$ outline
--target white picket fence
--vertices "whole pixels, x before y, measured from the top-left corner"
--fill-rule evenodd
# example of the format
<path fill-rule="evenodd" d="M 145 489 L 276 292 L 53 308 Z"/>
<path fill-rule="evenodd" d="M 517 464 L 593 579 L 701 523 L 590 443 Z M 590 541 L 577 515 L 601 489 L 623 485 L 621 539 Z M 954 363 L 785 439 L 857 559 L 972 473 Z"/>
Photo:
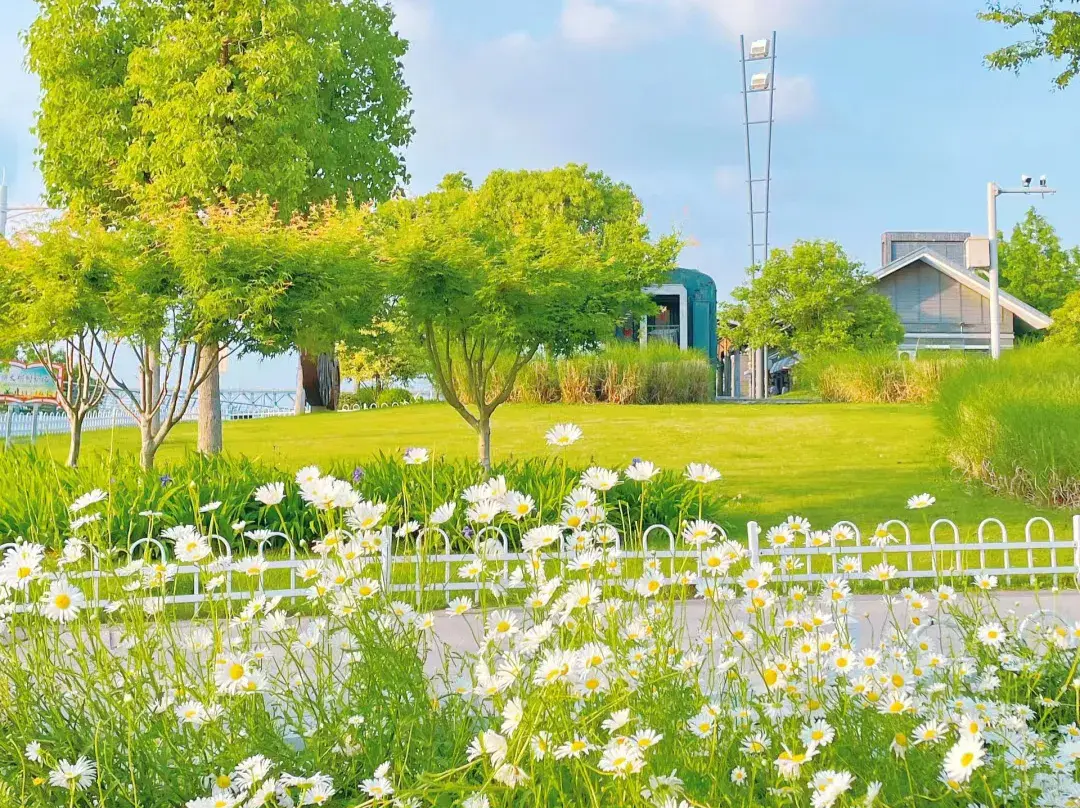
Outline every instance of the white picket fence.
<path fill-rule="evenodd" d="M 1022 539 L 1011 538 L 1003 522 L 991 517 L 978 524 L 974 541 L 962 541 L 960 528 L 949 519 L 937 519 L 926 529 L 927 542 L 913 543 L 911 526 L 899 519 L 886 523 L 899 542 L 883 548 L 871 544 L 851 522 L 837 523 L 853 529 L 853 541 L 841 545 L 772 547 L 762 545 L 762 530 L 756 522 L 747 523 L 746 538 L 750 564 L 772 562 L 777 567 L 773 580 L 783 584 L 824 582 L 837 575 L 849 581 L 876 581 L 864 563 L 860 572 L 842 573 L 837 560 L 846 556 L 882 558 L 897 569 L 896 585 L 915 585 L 919 579 L 958 582 L 978 573 L 997 576 L 1005 587 L 1015 586 L 1018 578 L 1030 585 L 1048 577 L 1056 587 L 1062 576 L 1080 576 L 1080 514 L 1071 517 L 1071 536 L 1059 538 L 1051 521 L 1038 516 L 1025 523 Z M 414 598 L 419 606 L 426 595 L 479 594 L 491 584 L 482 580 L 462 580 L 457 571 L 482 555 L 485 564 L 501 568 L 503 588 L 527 587 L 529 576 L 515 582 L 510 573 L 532 561 L 529 553 L 510 551 L 508 535 L 495 525 L 481 529 L 473 538 L 475 553 L 454 553 L 450 537 L 439 528 L 426 529 L 406 552 L 394 553 L 394 530 L 383 528 L 378 552 L 371 554 L 370 567 L 386 593 Z M 161 604 L 202 604 L 212 599 L 245 600 L 257 594 L 288 599 L 306 598 L 310 590 L 298 583 L 298 570 L 312 561 L 310 554 L 300 558 L 293 540 L 281 533 L 273 533 L 254 544 L 253 553 L 263 557 L 277 542 L 288 557 L 265 561 L 265 570 L 284 570 L 288 576 L 288 586 L 266 586 L 266 571 L 253 577 L 238 571 L 230 544 L 220 536 L 209 537 L 219 551 L 214 569 L 191 564 L 176 565 L 172 591 L 191 589 L 190 593 L 162 596 Z M 664 525 L 652 525 L 643 532 L 646 549 L 626 549 L 618 536 L 611 542 L 622 564 L 621 581 L 632 582 L 626 561 L 657 562 L 667 584 L 674 583 L 688 569 L 720 585 L 735 585 L 733 576 L 708 574 L 701 549 L 679 549 L 676 535 Z M 68 574 L 71 579 L 90 580 L 89 607 L 106 607 L 112 602 L 100 592 L 100 581 L 113 573 L 102 570 L 98 555 L 91 553 L 91 569 Z M 156 538 L 142 538 L 120 555 L 169 564 L 168 547 Z M 543 557 L 562 573 L 575 552 L 564 545 Z M 223 573 L 225 580 L 219 591 L 206 592 L 206 577 Z M 802 561 L 802 571 L 785 573 L 783 561 L 794 558 Z M 0 545 L 0 556 L 15 544 Z"/>
<path fill-rule="evenodd" d="M 54 434 L 67 434 L 70 430 L 70 423 L 67 415 L 61 410 L 54 411 L 10 409 L 6 412 L 0 412 L 0 442 L 5 448 L 17 441 L 28 441 L 33 444 L 39 436 Z M 84 431 L 108 430 L 120 427 L 137 427 L 137 422 L 127 411 L 120 409 L 108 409 L 89 414 L 82 423 Z M 267 409 L 259 407 L 224 407 L 222 414 L 223 420 L 229 421 L 291 416 L 295 414 L 294 409 Z M 189 422 L 197 420 L 197 407 L 190 407 L 181 420 Z"/>

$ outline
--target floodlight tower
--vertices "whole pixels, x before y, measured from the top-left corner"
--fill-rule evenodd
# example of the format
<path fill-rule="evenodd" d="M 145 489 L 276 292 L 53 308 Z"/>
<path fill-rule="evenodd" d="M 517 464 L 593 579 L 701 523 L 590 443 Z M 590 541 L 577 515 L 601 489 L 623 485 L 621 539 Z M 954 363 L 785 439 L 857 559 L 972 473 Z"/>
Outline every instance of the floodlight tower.
<path fill-rule="evenodd" d="M 740 57 L 742 72 L 742 88 L 746 150 L 748 198 L 748 214 L 750 230 L 751 267 L 763 266 L 768 258 L 770 217 L 772 132 L 774 119 L 776 32 L 772 31 L 771 39 L 754 40 L 747 51 L 745 36 L 740 36 Z M 766 398 L 768 393 L 767 374 L 768 349 L 763 347 L 756 350 L 754 355 L 752 393 L 753 398 Z M 752 131 L 756 127 L 765 127 L 764 173 L 756 177 Z M 767 116 L 751 119 L 749 98 L 752 93 L 766 93 L 768 98 Z M 748 75 L 747 62 L 767 62 L 768 70 Z M 755 193 L 755 186 L 764 186 L 760 193 Z M 758 242 L 759 231 L 762 238 Z"/>

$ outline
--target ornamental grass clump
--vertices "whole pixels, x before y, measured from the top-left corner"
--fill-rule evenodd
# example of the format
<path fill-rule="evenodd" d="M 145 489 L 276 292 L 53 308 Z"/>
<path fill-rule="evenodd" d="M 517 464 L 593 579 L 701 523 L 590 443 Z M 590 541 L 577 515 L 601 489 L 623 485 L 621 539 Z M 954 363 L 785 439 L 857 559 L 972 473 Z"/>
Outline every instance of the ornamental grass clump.
<path fill-rule="evenodd" d="M 294 479 L 298 494 L 272 482 L 254 492 L 257 505 L 271 510 L 296 495 L 311 515 L 313 529 L 288 541 L 311 548 L 297 559 L 291 588 L 273 594 L 262 586 L 275 571 L 262 534 L 251 530 L 249 551 L 240 555 L 200 523 L 145 529 L 146 541 L 118 553 L 105 532 L 108 493 L 92 491 L 72 503 L 71 519 L 83 524 L 58 554 L 27 540 L 4 545 L 0 570 L 0 796 L 8 806 L 243 808 L 270 806 L 505 808 L 512 806 L 891 808 L 898 805 L 1080 807 L 1077 762 L 1080 758 L 1080 628 L 1043 611 L 1026 618 L 1000 608 L 992 575 L 927 581 L 926 590 L 905 586 L 889 552 L 898 539 L 882 524 L 869 540 L 879 562 L 864 573 L 855 530 L 845 524 L 819 531 L 797 516 L 767 532 L 763 544 L 777 551 L 767 562 L 700 512 L 688 514 L 676 538 L 679 559 L 653 554 L 640 529 L 622 531 L 607 519 L 606 499 L 622 486 L 639 489 L 647 500 L 659 470 L 643 459 L 620 471 L 595 466 L 580 474 L 555 519 L 542 518 L 531 495 L 494 476 L 439 504 L 415 502 L 393 519 L 385 502 L 365 498 L 351 481 L 305 467 Z M 435 591 L 397 590 L 387 542 L 423 562 L 452 532 L 470 548 Z M 816 584 L 806 583 L 807 561 L 789 548 L 843 549 L 854 549 Z M 880 623 L 861 619 L 851 586 L 869 580 L 885 600 Z M 682 475 L 701 493 L 724 484 L 717 469 L 694 463 Z M 547 433 L 554 451 L 582 438 L 572 424 Z M 405 475 L 422 475 L 433 461 L 418 448 L 408 453 Z M 909 509 L 927 511 L 936 501 L 926 493 L 909 499 Z M 506 553 L 506 533 L 519 534 L 521 553 Z"/>
<path fill-rule="evenodd" d="M 1080 349 L 1042 345 L 1008 351 L 996 362 L 988 359 L 971 364 L 943 385 L 936 411 L 945 440 L 945 451 L 952 465 L 967 477 L 989 486 L 993 490 L 1041 505 L 1071 507 L 1080 506 Z"/>

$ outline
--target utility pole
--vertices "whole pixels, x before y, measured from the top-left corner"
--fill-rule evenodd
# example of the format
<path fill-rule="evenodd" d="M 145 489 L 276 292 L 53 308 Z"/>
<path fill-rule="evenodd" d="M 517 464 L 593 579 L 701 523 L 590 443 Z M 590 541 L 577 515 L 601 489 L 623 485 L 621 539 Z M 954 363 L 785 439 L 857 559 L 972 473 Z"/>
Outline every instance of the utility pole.
<path fill-rule="evenodd" d="M 1032 178 L 1028 175 L 1021 175 L 1021 188 L 1003 188 L 992 182 L 988 183 L 988 229 L 990 265 L 989 270 L 990 298 L 990 356 L 995 360 L 1000 358 L 1001 346 L 1000 276 L 999 272 L 998 251 L 997 198 L 1004 194 L 1036 194 L 1043 196 L 1057 192 L 1047 186 L 1047 179 L 1045 175 L 1040 178 L 1038 186 L 1032 188 Z"/>

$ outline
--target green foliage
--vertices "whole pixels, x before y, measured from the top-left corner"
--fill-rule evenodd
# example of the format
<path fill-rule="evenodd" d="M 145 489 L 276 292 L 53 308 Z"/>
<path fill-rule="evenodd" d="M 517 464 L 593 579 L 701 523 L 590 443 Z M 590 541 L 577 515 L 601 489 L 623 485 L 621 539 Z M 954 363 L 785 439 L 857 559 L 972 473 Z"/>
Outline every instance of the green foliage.
<path fill-rule="evenodd" d="M 1002 288 L 1043 312 L 1051 312 L 1063 305 L 1067 296 L 1080 288 L 1080 248 L 1064 249 L 1054 227 L 1031 207 L 1022 222 L 1016 224 L 1009 239 L 1002 239 L 999 245 L 999 263 Z"/>
<path fill-rule="evenodd" d="M 406 176 L 400 151 L 412 135 L 401 62 L 407 44 L 392 31 L 393 13 L 386 4 L 372 0 L 233 0 L 228 3 L 199 3 L 188 0 L 38 0 L 41 12 L 26 35 L 29 68 L 39 76 L 42 92 L 36 130 L 41 146 L 41 168 L 51 204 L 120 212 L 144 201 L 169 204 L 185 198 L 197 206 L 259 193 L 276 201 L 285 215 L 330 198 L 385 199 Z"/>
<path fill-rule="evenodd" d="M 1068 345 L 1080 347 L 1080 289 L 1067 297 L 1062 306 L 1054 311 L 1052 315 L 1054 321 L 1049 332 L 1048 342 L 1055 345 Z"/>
<path fill-rule="evenodd" d="M 339 409 L 343 410 L 360 407 L 369 407 L 375 404 L 377 395 L 374 387 L 359 387 L 353 392 L 344 392 L 340 394 L 339 401 Z"/>
<path fill-rule="evenodd" d="M 1028 11 L 1020 4 L 1003 5 L 999 2 L 991 2 L 987 11 L 979 14 L 980 19 L 1001 24 L 1010 30 L 1019 26 L 1031 29 L 1031 38 L 999 49 L 987 55 L 986 62 L 993 69 L 1006 69 L 1016 72 L 1029 63 L 1047 57 L 1058 63 L 1064 63 L 1064 68 L 1054 80 L 1059 88 L 1065 88 L 1080 71 L 1080 12 L 1064 9 L 1067 1 L 1075 4 L 1075 0 L 1042 0 L 1034 11 Z"/>
<path fill-rule="evenodd" d="M 388 299 L 384 311 L 377 315 L 369 326 L 361 329 L 346 343 L 338 343 L 337 350 L 342 378 L 350 379 L 361 385 L 371 383 L 377 395 L 385 385 L 395 382 L 406 383 L 424 374 L 427 369 L 426 354 L 415 330 L 409 327 L 400 315 L 400 309 L 395 299 Z"/>
<path fill-rule="evenodd" d="M 972 479 L 980 480 L 998 492 L 1014 495 L 1038 504 L 1075 507 L 1080 505 L 1080 390 L 1080 348 L 1040 345 L 1008 352 L 997 363 L 984 358 L 973 362 L 944 381 L 936 409 L 949 459 L 955 467 Z"/>
<path fill-rule="evenodd" d="M 402 404 L 408 404 L 414 402 L 414 396 L 407 389 L 401 388 L 388 388 L 380 391 L 376 398 L 376 404 L 382 406 L 390 406 Z"/>
<path fill-rule="evenodd" d="M 554 403 L 673 404 L 710 402 L 715 398 L 715 371 L 702 352 L 684 351 L 673 345 L 653 342 L 644 347 L 610 342 L 602 351 L 561 358 L 546 357 L 533 362 L 521 372 L 511 400 L 529 403 Z"/>
<path fill-rule="evenodd" d="M 316 533 L 317 514 L 300 499 L 292 472 L 246 458 L 190 454 L 153 472 L 142 470 L 133 457 L 97 454 L 76 469 L 62 467 L 46 454 L 25 448 L 0 453 L 0 487 L 18 494 L 0 499 L 0 544 L 20 536 L 57 549 L 70 534 L 70 502 L 96 487 L 110 494 L 101 523 L 94 528 L 117 546 L 126 546 L 147 533 L 148 519 L 138 514 L 157 511 L 156 530 L 175 524 L 196 524 L 229 540 L 239 550 L 246 544 L 235 525 L 243 521 L 245 529 L 281 530 L 290 536 L 307 537 Z M 440 459 L 420 467 L 405 466 L 400 457 L 381 454 L 360 462 L 337 462 L 323 471 L 353 482 L 365 498 L 388 503 L 388 522 L 395 525 L 456 499 L 465 488 L 488 479 L 488 475 L 476 462 Z M 676 529 L 687 514 L 697 515 L 697 487 L 684 478 L 680 470 L 666 470 L 650 483 L 643 513 L 640 486 L 626 481 L 608 493 L 607 500 L 613 525 L 632 527 L 644 513 L 645 524 L 660 523 Z M 503 475 L 511 488 L 530 492 L 535 498 L 540 519 L 557 523 L 563 497 L 574 487 L 585 466 L 566 467 L 548 457 L 501 460 L 492 467 L 491 475 Z M 279 481 L 286 482 L 287 498 L 278 506 L 266 509 L 251 497 L 258 485 Z M 705 517 L 722 523 L 723 499 L 715 492 L 704 498 Z M 466 526 L 463 507 L 459 507 L 448 527 L 455 536 Z M 199 513 L 200 506 L 219 501 L 221 507 L 209 513 Z"/>
<path fill-rule="evenodd" d="M 862 265 L 848 258 L 839 244 L 825 241 L 797 241 L 790 251 L 779 249 L 773 251 L 764 266 L 751 268 L 747 283 L 733 290 L 734 302 L 721 305 L 718 315 L 721 333 L 738 345 L 763 346 L 804 356 L 816 353 L 851 349 L 870 350 L 899 344 L 904 334 L 903 326 L 887 299 L 875 292 L 873 278 L 863 271 Z"/>
<path fill-rule="evenodd" d="M 895 350 L 863 352 L 852 351 L 811 355 L 795 367 L 795 383 L 797 388 L 811 390 L 825 402 L 862 403 L 929 403 L 935 400 L 944 379 L 952 372 L 966 364 L 968 356 L 961 352 L 923 352 L 914 360 L 898 356 Z"/>
<path fill-rule="evenodd" d="M 463 175 L 448 175 L 436 191 L 416 199 L 396 199 L 380 206 L 380 256 L 389 270 L 391 286 L 400 297 L 403 313 L 423 342 L 437 388 L 478 435 L 481 462 L 490 463 L 490 416 L 512 393 L 517 374 L 542 348 L 554 356 L 593 346 L 612 333 L 616 320 L 649 304 L 642 290 L 673 267 L 680 243 L 671 235 L 651 244 L 642 206 L 629 188 L 583 166 L 572 165 L 547 171 L 494 171 L 478 189 Z M 496 364 L 506 368 L 497 384 L 492 376 Z"/>

